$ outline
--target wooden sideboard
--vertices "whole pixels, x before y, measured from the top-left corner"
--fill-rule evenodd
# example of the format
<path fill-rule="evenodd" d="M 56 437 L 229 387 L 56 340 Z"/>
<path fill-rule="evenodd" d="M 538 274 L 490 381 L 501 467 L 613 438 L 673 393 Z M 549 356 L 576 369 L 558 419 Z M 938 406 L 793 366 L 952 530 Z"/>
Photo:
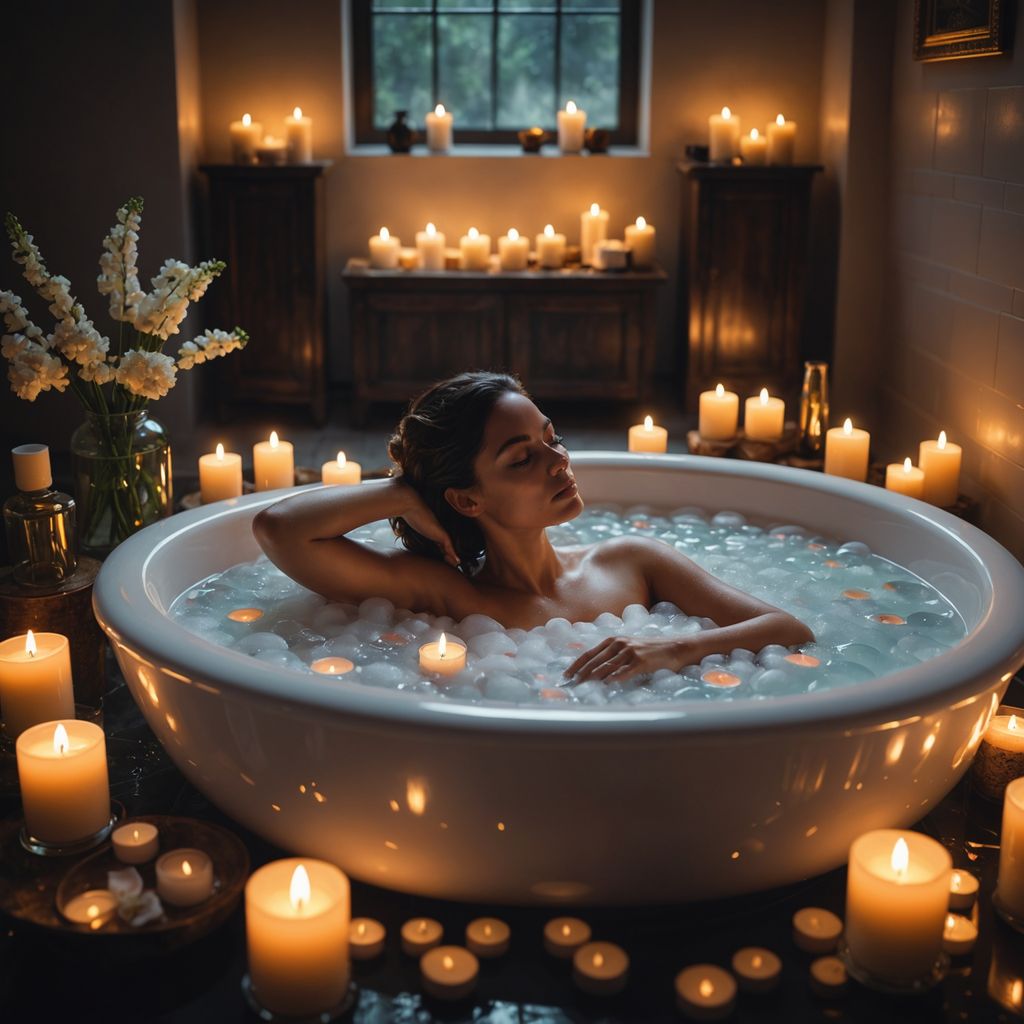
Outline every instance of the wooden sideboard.
<path fill-rule="evenodd" d="M 501 272 L 373 270 L 365 259 L 351 259 L 342 275 L 348 288 L 354 375 L 354 419 L 363 421 L 370 402 L 404 402 L 439 379 L 469 369 L 505 369 L 517 373 L 531 394 L 539 399 L 588 399 L 645 401 L 652 381 L 656 329 L 655 291 L 667 278 L 661 269 L 613 274 L 578 268 L 550 271 Z"/>

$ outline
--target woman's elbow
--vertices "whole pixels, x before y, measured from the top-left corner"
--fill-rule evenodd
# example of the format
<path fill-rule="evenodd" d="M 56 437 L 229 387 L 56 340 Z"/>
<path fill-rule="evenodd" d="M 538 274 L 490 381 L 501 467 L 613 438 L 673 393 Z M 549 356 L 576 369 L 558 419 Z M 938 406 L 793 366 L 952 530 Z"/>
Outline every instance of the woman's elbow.
<path fill-rule="evenodd" d="M 273 504 L 259 511 L 252 522 L 252 531 L 261 548 L 268 556 L 272 555 L 282 531 L 283 518 L 277 504 Z"/>

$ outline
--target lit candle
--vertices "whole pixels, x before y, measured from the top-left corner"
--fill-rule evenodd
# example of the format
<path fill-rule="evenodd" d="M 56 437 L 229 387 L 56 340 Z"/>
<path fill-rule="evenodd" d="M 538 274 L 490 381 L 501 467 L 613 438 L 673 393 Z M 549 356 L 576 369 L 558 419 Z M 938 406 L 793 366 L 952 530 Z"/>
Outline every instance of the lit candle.
<path fill-rule="evenodd" d="M 1020 719 L 1014 714 L 997 714 L 991 719 L 972 765 L 972 776 L 974 784 L 984 796 L 994 800 L 1002 800 L 1007 783 L 1024 775 L 1024 719 Z"/>
<path fill-rule="evenodd" d="M 489 234 L 481 234 L 476 227 L 470 227 L 466 235 L 461 237 L 459 263 L 460 269 L 472 271 L 486 271 L 489 265 L 491 249 L 491 238 Z"/>
<path fill-rule="evenodd" d="M 948 442 L 945 431 L 941 431 L 936 441 L 926 440 L 921 442 L 919 448 L 919 465 L 924 474 L 923 499 L 940 507 L 950 507 L 956 504 L 959 494 L 959 478 L 961 466 L 962 452 L 961 446 Z"/>
<path fill-rule="evenodd" d="M 510 943 L 510 928 L 504 921 L 490 916 L 473 920 L 466 926 L 466 945 L 471 952 L 482 958 L 493 958 L 506 954 Z"/>
<path fill-rule="evenodd" d="M 26 728 L 44 722 L 75 717 L 72 674 L 68 639 L 62 634 L 29 630 L 24 636 L 18 635 L 0 643 L 0 702 L 5 730 L 10 739 L 14 739 Z"/>
<path fill-rule="evenodd" d="M 402 247 L 399 251 L 399 264 L 403 269 L 410 270 L 418 269 L 420 265 L 420 255 L 418 249 L 411 247 Z"/>
<path fill-rule="evenodd" d="M 544 947 L 549 954 L 559 959 L 570 959 L 578 948 L 589 942 L 591 938 L 591 928 L 587 923 L 577 918 L 567 917 L 559 917 L 548 921 L 544 928 Z"/>
<path fill-rule="evenodd" d="M 415 918 L 404 923 L 401 930 L 401 942 L 403 951 L 409 956 L 418 957 L 424 953 L 440 945 L 443 937 L 443 928 L 439 921 L 428 918 Z"/>
<path fill-rule="evenodd" d="M 684 969 L 674 978 L 678 1009 L 688 1018 L 696 1020 L 713 1020 L 729 1016 L 734 1008 L 738 986 L 731 974 L 720 967 L 710 964 L 697 964 Z"/>
<path fill-rule="evenodd" d="M 580 262 L 588 266 L 592 261 L 594 246 L 607 237 L 607 231 L 609 216 L 608 211 L 601 209 L 598 203 L 592 203 L 589 210 L 581 214 L 580 249 Z"/>
<path fill-rule="evenodd" d="M 99 929 L 112 918 L 118 907 L 118 900 L 114 893 L 108 889 L 93 889 L 84 892 L 70 899 L 60 909 L 62 916 L 72 923 L 86 925 L 93 930 Z"/>
<path fill-rule="evenodd" d="M 429 152 L 437 153 L 447 153 L 451 147 L 453 136 L 453 115 L 445 110 L 444 104 L 438 103 L 432 112 L 426 113 L 426 139 Z"/>
<path fill-rule="evenodd" d="M 763 165 L 767 162 L 767 152 L 768 146 L 767 139 L 761 135 L 757 128 L 752 128 L 748 136 L 740 137 L 740 154 L 745 164 L 750 166 Z"/>
<path fill-rule="evenodd" d="M 824 473 L 859 481 L 866 480 L 868 466 L 870 435 L 868 431 L 853 427 L 851 419 L 847 418 L 842 428 L 832 428 L 827 431 L 826 437 Z"/>
<path fill-rule="evenodd" d="M 509 229 L 507 235 L 498 238 L 499 264 L 502 270 L 509 271 L 521 271 L 527 269 L 529 258 L 529 245 L 527 237 L 521 237 L 517 229 L 513 227 Z"/>
<path fill-rule="evenodd" d="M 643 424 L 630 426 L 628 433 L 628 451 L 633 452 L 662 453 L 667 452 L 667 429 L 663 427 L 654 425 L 652 416 L 645 416 Z"/>
<path fill-rule="evenodd" d="M 746 398 L 745 409 L 744 429 L 747 437 L 753 440 L 777 440 L 782 437 L 784 426 L 785 404 L 781 398 L 770 396 L 766 388 L 762 388 L 758 396 Z"/>
<path fill-rule="evenodd" d="M 352 959 L 359 960 L 367 960 L 375 958 L 383 952 L 386 938 L 386 930 L 383 924 L 372 918 L 361 917 L 352 919 L 349 929 L 349 948 Z"/>
<path fill-rule="evenodd" d="M 739 400 L 735 392 L 725 390 L 720 382 L 714 390 L 701 392 L 699 399 L 699 423 L 698 432 L 704 440 L 729 440 L 737 435 Z"/>
<path fill-rule="evenodd" d="M 557 269 L 562 267 L 564 262 L 566 240 L 564 234 L 556 233 L 552 224 L 547 224 L 542 232 L 536 236 L 536 247 L 537 261 L 539 266 L 546 269 Z"/>
<path fill-rule="evenodd" d="M 311 163 L 313 159 L 312 150 L 312 119 L 308 116 L 304 116 L 300 106 L 295 106 L 291 116 L 285 118 L 285 139 L 288 152 L 288 162 L 292 164 L 304 164 Z"/>
<path fill-rule="evenodd" d="M 924 482 L 924 474 L 922 470 L 913 466 L 910 458 L 906 457 L 903 463 L 893 463 L 886 465 L 885 488 L 894 492 L 903 494 L 909 497 L 918 498 L 922 497 Z"/>
<path fill-rule="evenodd" d="M 243 491 L 242 462 L 240 454 L 231 452 L 225 452 L 223 444 L 218 442 L 215 453 L 202 454 L 199 459 L 199 471 L 201 502 L 205 504 L 220 500 L 240 497 Z"/>
<path fill-rule="evenodd" d="M 231 122 L 229 127 L 231 142 L 232 158 L 234 163 L 251 164 L 255 162 L 257 147 L 263 137 L 263 128 L 262 123 L 254 121 L 249 113 L 245 113 L 240 121 Z"/>
<path fill-rule="evenodd" d="M 848 975 L 842 960 L 835 956 L 826 956 L 816 959 L 810 966 L 809 971 L 811 988 L 814 993 L 824 998 L 830 999 L 842 994 L 846 990 L 848 982 Z"/>
<path fill-rule="evenodd" d="M 426 952 L 420 960 L 421 979 L 425 992 L 435 998 L 448 1001 L 456 1001 L 468 997 L 475 987 L 479 971 L 479 963 L 476 956 L 468 950 L 455 946 L 439 946 Z"/>
<path fill-rule="evenodd" d="M 156 856 L 159 846 L 159 833 L 156 826 L 147 822 L 136 822 L 123 825 L 113 831 L 111 838 L 114 855 L 124 864 L 139 864 L 148 862 Z"/>
<path fill-rule="evenodd" d="M 378 234 L 371 236 L 368 241 L 370 265 L 372 269 L 394 269 L 398 268 L 401 249 L 400 239 L 392 236 L 386 226 L 382 226 Z"/>
<path fill-rule="evenodd" d="M 766 992 L 776 988 L 781 978 L 782 963 L 780 959 L 773 951 L 760 947 L 746 947 L 737 951 L 732 958 L 732 969 L 738 980 L 739 986 L 744 992 Z"/>
<path fill-rule="evenodd" d="M 727 163 L 739 154 L 740 119 L 733 115 L 729 107 L 724 105 L 720 114 L 714 114 L 709 117 L 709 129 L 710 135 L 709 156 L 710 162 Z"/>
<path fill-rule="evenodd" d="M 1019 930 L 1024 916 L 1024 778 L 1018 778 L 1008 783 L 1004 795 L 997 886 L 993 901 L 1001 915 L 1011 920 Z"/>
<path fill-rule="evenodd" d="M 448 641 L 443 632 L 439 640 L 422 645 L 419 650 L 419 664 L 422 671 L 444 675 L 453 675 L 465 668 L 466 664 L 467 647 L 456 641 Z"/>
<path fill-rule="evenodd" d="M 568 100 L 565 109 L 557 112 L 558 145 L 562 153 L 578 153 L 583 149 L 586 118 L 586 112 L 578 107 L 574 101 Z"/>
<path fill-rule="evenodd" d="M 264 613 L 261 609 L 253 607 L 244 607 L 233 609 L 228 612 L 226 617 L 232 621 L 246 623 L 250 623 L 262 618 Z"/>
<path fill-rule="evenodd" d="M 786 120 L 780 112 L 774 122 L 767 127 L 767 163 L 775 165 L 783 164 L 788 166 L 794 162 L 795 146 L 796 122 Z"/>
<path fill-rule="evenodd" d="M 973 949 L 978 936 L 978 928 L 971 920 L 964 916 L 950 913 L 946 915 L 942 943 L 944 951 L 952 956 L 963 956 L 969 954 Z"/>
<path fill-rule="evenodd" d="M 361 482 L 361 464 L 357 462 L 348 460 L 344 452 L 339 450 L 335 460 L 331 460 L 322 464 L 322 483 L 327 484 L 357 484 Z"/>
<path fill-rule="evenodd" d="M 73 843 L 100 833 L 110 822 L 110 799 L 104 733 L 98 725 L 84 721 L 64 720 L 39 724 L 23 730 L 16 740 L 16 756 L 26 828 L 30 837 L 44 843 L 56 845 Z"/>
<path fill-rule="evenodd" d="M 419 265 L 421 269 L 431 271 L 444 271 L 446 255 L 445 256 L 446 240 L 444 234 L 437 231 L 434 224 L 431 222 L 426 225 L 425 231 L 416 232 L 416 246 L 419 256 Z"/>
<path fill-rule="evenodd" d="M 979 890 L 979 883 L 977 878 L 968 872 L 956 869 L 951 873 L 950 880 L 949 909 L 957 911 L 969 910 L 973 905 Z"/>
<path fill-rule="evenodd" d="M 573 981 L 583 991 L 593 995 L 611 995 L 622 991 L 628 981 L 629 958 L 623 949 L 617 945 L 609 942 L 588 942 L 577 949 L 573 955 Z"/>
<path fill-rule="evenodd" d="M 806 907 L 796 912 L 792 920 L 792 935 L 794 943 L 799 949 L 809 953 L 831 953 L 835 948 L 843 929 L 842 920 L 829 910 L 817 907 Z"/>
<path fill-rule="evenodd" d="M 643 216 L 638 216 L 634 225 L 626 225 L 625 230 L 625 242 L 630 247 L 632 256 L 632 265 L 634 269 L 646 269 L 652 267 L 655 261 L 655 252 L 656 234 L 654 226 L 649 224 Z"/>
<path fill-rule="evenodd" d="M 310 666 L 311 670 L 320 674 L 329 675 L 343 675 L 353 670 L 355 666 L 353 662 L 346 658 L 338 656 L 332 656 L 321 658 L 313 661 Z"/>
<path fill-rule="evenodd" d="M 256 146 L 256 160 L 258 164 L 266 166 L 277 166 L 285 164 L 288 154 L 285 140 L 268 134 Z"/>
<path fill-rule="evenodd" d="M 196 905 L 206 900 L 212 894 L 214 881 L 212 861 L 205 852 L 192 848 L 180 848 L 161 855 L 155 866 L 157 893 L 162 901 L 173 906 L 187 907 Z"/>
<path fill-rule="evenodd" d="M 350 891 L 348 878 L 334 865 L 318 860 L 290 858 L 269 863 L 251 874 L 245 888 L 246 932 L 251 986 L 260 1004 L 272 1013 L 297 1017 L 313 1017 L 340 1007 L 347 995 L 350 977 L 349 948 Z"/>
<path fill-rule="evenodd" d="M 873 977 L 887 983 L 906 984 L 929 976 L 941 952 L 949 894 L 950 854 L 940 843 L 923 834 L 886 829 L 867 832 L 851 844 L 848 871 L 845 936 L 851 960 Z"/>
<path fill-rule="evenodd" d="M 279 440 L 276 431 L 272 431 L 268 441 L 256 443 L 253 448 L 255 490 L 258 492 L 293 486 L 295 481 L 293 445 L 289 442 Z"/>

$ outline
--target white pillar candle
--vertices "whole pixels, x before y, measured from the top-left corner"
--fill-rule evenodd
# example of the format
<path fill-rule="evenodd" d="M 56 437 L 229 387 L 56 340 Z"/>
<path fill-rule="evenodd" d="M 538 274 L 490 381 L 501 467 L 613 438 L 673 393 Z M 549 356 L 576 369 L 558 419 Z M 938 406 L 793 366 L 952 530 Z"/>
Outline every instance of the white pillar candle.
<path fill-rule="evenodd" d="M 842 920 L 829 910 L 818 907 L 807 907 L 801 909 L 794 914 L 792 921 L 792 936 L 795 945 L 805 952 L 817 954 L 833 952 L 843 929 Z"/>
<path fill-rule="evenodd" d="M 322 483 L 327 484 L 338 484 L 353 485 L 361 482 L 361 464 L 347 459 L 344 451 L 339 451 L 335 459 L 322 464 Z"/>
<path fill-rule="evenodd" d="M 973 905 L 979 890 L 979 883 L 977 878 L 968 872 L 956 869 L 951 873 L 950 880 L 949 909 L 955 911 L 961 911 L 969 910 Z"/>
<path fill-rule="evenodd" d="M 201 502 L 205 504 L 220 500 L 239 497 L 243 492 L 243 479 L 241 454 L 225 451 L 223 444 L 218 443 L 215 452 L 199 456 L 199 470 Z"/>
<path fill-rule="evenodd" d="M 562 153 L 578 153 L 583 149 L 586 118 L 586 112 L 578 107 L 574 101 L 568 100 L 565 109 L 557 112 L 558 145 Z"/>
<path fill-rule="evenodd" d="M 923 493 L 924 479 L 924 474 L 921 469 L 913 466 L 908 456 L 902 463 L 893 463 L 886 465 L 885 488 L 889 490 L 915 498 L 921 498 Z"/>
<path fill-rule="evenodd" d="M 412 919 L 404 923 L 401 930 L 401 942 L 403 951 L 410 956 L 417 957 L 428 951 L 440 945 L 443 937 L 443 928 L 440 922 L 433 919 L 420 917 Z"/>
<path fill-rule="evenodd" d="M 383 952 L 386 938 L 386 929 L 382 923 L 372 918 L 361 917 L 352 919 L 349 929 L 349 951 L 353 960 L 367 960 L 375 958 Z"/>
<path fill-rule="evenodd" d="M 510 928 L 503 920 L 491 917 L 482 917 L 469 922 L 466 928 L 466 946 L 475 955 L 482 958 L 496 958 L 506 953 L 510 943 Z"/>
<path fill-rule="evenodd" d="M 865 833 L 851 844 L 848 871 L 845 936 L 851 959 L 876 979 L 896 984 L 909 983 L 927 976 L 940 956 L 949 894 L 950 854 L 940 843 L 920 833 L 883 829 Z"/>
<path fill-rule="evenodd" d="M 847 418 L 842 428 L 832 428 L 827 431 L 826 437 L 824 473 L 859 481 L 866 480 L 868 466 L 870 435 L 868 431 L 853 427 L 851 419 Z"/>
<path fill-rule="evenodd" d="M 749 134 L 740 138 L 740 154 L 743 160 L 744 164 L 752 166 L 763 165 L 767 162 L 767 139 L 761 135 L 757 128 L 752 128 Z"/>
<path fill-rule="evenodd" d="M 291 858 L 271 862 L 252 873 L 245 887 L 246 932 L 249 968 L 253 991 L 260 1004 L 274 1014 L 311 1017 L 332 1010 L 345 1000 L 350 980 L 349 944 L 350 894 L 349 880 L 336 866 L 319 860 Z"/>
<path fill-rule="evenodd" d="M 285 140 L 288 152 L 288 162 L 292 164 L 304 164 L 311 163 L 313 159 L 312 148 L 312 119 L 308 116 L 304 116 L 300 107 L 296 106 L 293 110 L 292 115 L 285 118 Z"/>
<path fill-rule="evenodd" d="M 766 992 L 776 988 L 781 978 L 782 962 L 778 956 L 770 950 L 759 947 L 745 947 L 735 953 L 731 962 L 732 969 L 742 990 L 749 992 Z"/>
<path fill-rule="evenodd" d="M 491 238 L 489 234 L 481 234 L 476 227 L 470 227 L 467 233 L 460 240 L 460 252 L 459 265 L 461 270 L 480 271 L 486 271 L 489 266 L 491 247 Z"/>
<path fill-rule="evenodd" d="M 426 138 L 428 150 L 433 153 L 447 153 L 451 147 L 453 135 L 453 115 L 446 111 L 443 104 L 438 103 L 433 112 L 426 113 Z"/>
<path fill-rule="evenodd" d="M 739 400 L 735 392 L 725 390 L 723 385 L 718 383 L 714 391 L 704 391 L 699 396 L 699 423 L 698 432 L 704 440 L 729 440 L 737 435 Z"/>
<path fill-rule="evenodd" d="M 467 998 L 475 987 L 479 972 L 479 962 L 472 952 L 457 946 L 438 946 L 426 952 L 420 960 L 421 981 L 425 992 L 435 998 L 448 1001 L 456 1001 Z"/>
<path fill-rule="evenodd" d="M 994 901 L 999 910 L 1019 921 L 1024 918 L 1024 778 L 1019 778 L 1010 782 L 1006 787 L 1004 795 L 997 886 Z"/>
<path fill-rule="evenodd" d="M 709 158 L 711 162 L 722 163 L 727 163 L 739 154 L 740 119 L 733 114 L 728 106 L 724 106 L 719 114 L 714 114 L 709 117 Z"/>
<path fill-rule="evenodd" d="M 718 966 L 710 964 L 697 964 L 684 969 L 675 978 L 677 1009 L 687 1017 L 694 1020 L 715 1020 L 730 1016 L 736 1002 L 737 984 L 731 974 Z"/>
<path fill-rule="evenodd" d="M 61 634 L 29 631 L 24 635 L 17 635 L 0 643 L 0 707 L 7 736 L 12 739 L 31 726 L 60 719 L 72 719 L 75 715 L 72 673 L 68 638 Z"/>
<path fill-rule="evenodd" d="M 644 217 L 640 216 L 636 219 L 635 224 L 625 226 L 625 240 L 632 253 L 632 264 L 634 269 L 647 269 L 655 264 L 655 255 L 656 233 L 653 225 L 648 224 Z"/>
<path fill-rule="evenodd" d="M 421 269 L 432 271 L 441 271 L 445 269 L 445 235 L 437 231 L 434 224 L 431 222 L 426 225 L 425 231 L 416 232 L 416 247 L 419 254 L 419 264 Z"/>
<path fill-rule="evenodd" d="M 155 857 L 159 848 L 159 832 L 156 826 L 147 822 L 133 822 L 121 826 L 113 831 L 111 839 L 114 854 L 121 863 L 132 864 L 147 863 Z"/>
<path fill-rule="evenodd" d="M 233 163 L 250 164 L 255 163 L 256 155 L 256 149 L 263 137 L 263 128 L 262 123 L 254 121 L 249 113 L 244 113 L 240 121 L 231 122 L 229 128 Z"/>
<path fill-rule="evenodd" d="M 444 675 L 453 675 L 466 667 L 467 646 L 453 640 L 449 640 L 443 632 L 438 641 L 429 642 L 421 646 L 419 650 L 419 664 L 422 671 Z"/>
<path fill-rule="evenodd" d="M 955 504 L 959 495 L 959 478 L 961 466 L 962 450 L 960 446 L 947 441 L 945 430 L 941 431 L 937 441 L 927 440 L 921 442 L 919 448 L 919 466 L 924 474 L 923 499 L 941 507 L 949 507 Z"/>
<path fill-rule="evenodd" d="M 642 424 L 630 426 L 628 433 L 628 451 L 633 452 L 662 453 L 667 452 L 667 428 L 655 425 L 651 416 L 646 416 Z"/>
<path fill-rule="evenodd" d="M 609 216 L 608 211 L 601 209 L 598 203 L 592 203 L 589 210 L 581 213 L 580 246 L 580 262 L 588 266 L 592 261 L 594 246 L 607 237 L 607 231 Z"/>
<path fill-rule="evenodd" d="M 214 879 L 212 861 L 205 852 L 192 848 L 179 848 L 163 854 L 157 861 L 155 867 L 157 893 L 162 901 L 173 906 L 187 907 L 196 905 L 206 900 L 212 894 Z"/>
<path fill-rule="evenodd" d="M 571 917 L 559 917 L 546 922 L 544 929 L 544 947 L 549 954 L 559 959 L 571 959 L 577 949 L 590 941 L 592 932 L 590 926 L 580 919 Z"/>
<path fill-rule="evenodd" d="M 498 241 L 499 263 L 501 269 L 505 271 L 522 271 L 527 269 L 529 258 L 529 243 L 527 237 L 521 237 L 517 229 L 510 227 L 506 236 L 499 237 Z"/>
<path fill-rule="evenodd" d="M 629 958 L 625 951 L 617 945 L 609 942 L 589 942 L 578 948 L 573 955 L 573 980 L 579 989 L 593 995 L 612 995 L 622 991 L 628 981 Z"/>
<path fill-rule="evenodd" d="M 542 233 L 536 235 L 536 248 L 537 262 L 540 267 L 547 269 L 557 269 L 563 266 L 565 255 L 566 238 L 564 234 L 556 233 L 552 224 L 547 224 Z"/>
<path fill-rule="evenodd" d="M 289 442 L 279 440 L 276 431 L 272 431 L 268 441 L 256 443 L 253 447 L 254 475 L 255 489 L 258 492 L 293 486 L 295 482 L 293 445 Z"/>
<path fill-rule="evenodd" d="M 963 956 L 969 954 L 973 949 L 978 936 L 978 928 L 970 919 L 962 915 L 950 913 L 946 915 L 943 934 L 943 950 L 952 956 Z"/>
<path fill-rule="evenodd" d="M 754 440 L 777 440 L 782 437 L 784 426 L 785 404 L 781 398 L 770 396 L 766 388 L 762 388 L 758 396 L 749 397 L 745 403 L 744 431 L 747 437 Z"/>
<path fill-rule="evenodd" d="M 370 266 L 374 269 L 394 269 L 398 268 L 401 249 L 400 239 L 392 236 L 386 226 L 382 226 L 378 234 L 371 236 L 368 241 Z"/>
<path fill-rule="evenodd" d="M 767 163 L 774 165 L 790 165 L 794 163 L 795 147 L 796 123 L 792 121 L 787 121 L 780 112 L 772 124 L 767 125 Z"/>
<path fill-rule="evenodd" d="M 45 843 L 58 845 L 82 840 L 101 831 L 110 822 L 110 798 L 104 733 L 100 727 L 92 723 L 74 720 L 64 720 L 35 725 L 22 731 L 16 742 L 16 755 L 26 829 L 31 837 Z"/>

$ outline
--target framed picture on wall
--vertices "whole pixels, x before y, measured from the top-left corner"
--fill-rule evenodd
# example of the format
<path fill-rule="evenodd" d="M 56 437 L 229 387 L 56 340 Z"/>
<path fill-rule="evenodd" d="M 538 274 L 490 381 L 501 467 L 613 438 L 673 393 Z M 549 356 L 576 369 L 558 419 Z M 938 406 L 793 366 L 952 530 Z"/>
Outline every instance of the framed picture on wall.
<path fill-rule="evenodd" d="M 1013 0 L 914 0 L 914 58 L 921 61 L 935 61 L 1004 54 L 1009 52 L 1012 28 Z"/>

